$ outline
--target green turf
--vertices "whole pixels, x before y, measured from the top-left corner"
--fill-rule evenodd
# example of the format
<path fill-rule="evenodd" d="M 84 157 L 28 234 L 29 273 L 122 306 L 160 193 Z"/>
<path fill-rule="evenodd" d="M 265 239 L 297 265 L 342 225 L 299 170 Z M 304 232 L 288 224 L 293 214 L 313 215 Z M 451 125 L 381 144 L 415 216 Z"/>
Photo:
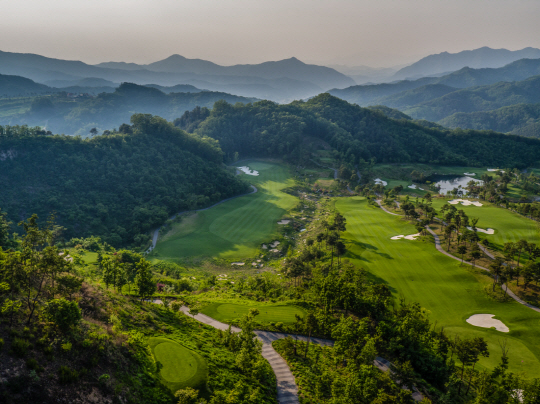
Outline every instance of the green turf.
<path fill-rule="evenodd" d="M 459 334 L 466 337 L 481 336 L 487 339 L 491 354 L 489 358 L 480 360 L 481 365 L 491 369 L 499 362 L 500 352 L 499 343 L 504 341 L 508 343 L 511 371 L 524 371 L 528 377 L 540 377 L 540 314 L 513 301 L 506 303 L 500 303 L 490 298 L 483 289 L 491 284 L 491 279 L 481 271 L 474 273 L 458 262 L 436 251 L 433 241 L 427 238 L 414 241 L 404 240 L 390 240 L 391 236 L 417 233 L 414 227 L 397 216 L 390 215 L 378 208 L 369 206 L 362 197 L 340 199 L 336 203 L 336 208 L 347 218 L 347 230 L 344 234 L 349 251 L 347 255 L 352 262 L 367 269 L 376 280 L 387 283 L 396 297 L 401 296 L 410 302 L 418 302 L 429 311 L 432 322 L 437 322 L 437 328 L 443 326 L 449 334 Z M 469 324 L 464 321 L 473 314 L 493 314 L 510 328 L 510 333 L 502 333 L 495 330 L 476 327 Z"/>
<path fill-rule="evenodd" d="M 249 313 L 250 308 L 257 308 L 260 313 L 256 318 L 256 321 L 260 323 L 271 322 L 294 323 L 296 319 L 295 315 L 304 316 L 305 312 L 303 309 L 298 306 L 292 305 L 277 304 L 267 305 L 247 305 L 228 303 L 211 303 L 203 308 L 201 312 L 220 321 L 227 323 L 232 320 L 239 319 Z"/>
<path fill-rule="evenodd" d="M 458 210 L 462 210 L 470 217 L 480 218 L 476 226 L 483 229 L 492 228 L 496 231 L 494 235 L 487 235 L 483 233 L 479 233 L 482 238 L 486 238 L 492 243 L 494 243 L 501 247 L 507 242 L 515 242 L 522 238 L 530 242 L 540 244 L 540 235 L 538 223 L 510 210 L 498 207 L 488 202 L 482 201 L 478 201 L 484 205 L 479 207 L 473 205 L 465 206 L 461 204 L 454 205 Z M 433 206 L 438 212 L 450 199 L 433 199 Z"/>
<path fill-rule="evenodd" d="M 150 338 L 148 342 L 156 360 L 160 362 L 163 366 L 160 372 L 160 376 L 166 385 L 173 391 L 188 387 L 199 387 L 203 386 L 207 379 L 208 373 L 208 369 L 205 361 L 201 356 L 178 343 L 172 340 L 164 338 Z"/>
<path fill-rule="evenodd" d="M 259 172 L 259 176 L 252 176 L 241 174 L 248 181 L 258 188 L 258 192 L 231 200 L 207 210 L 198 212 L 194 215 L 184 219 L 179 224 L 175 224 L 170 232 L 159 239 L 152 256 L 157 258 L 176 260 L 189 257 L 216 257 L 238 259 L 252 257 L 262 243 L 269 240 L 277 231 L 277 221 L 291 208 L 297 203 L 297 198 L 283 192 L 281 190 L 294 184 L 286 166 L 278 164 L 258 161 L 248 161 L 241 164 Z"/>

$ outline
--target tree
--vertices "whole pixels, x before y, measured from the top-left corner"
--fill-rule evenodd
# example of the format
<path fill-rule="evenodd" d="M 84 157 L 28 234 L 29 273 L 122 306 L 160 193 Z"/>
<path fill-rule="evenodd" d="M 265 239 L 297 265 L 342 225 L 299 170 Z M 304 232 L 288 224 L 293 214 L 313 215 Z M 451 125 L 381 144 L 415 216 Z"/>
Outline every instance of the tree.
<path fill-rule="evenodd" d="M 474 371 L 474 367 L 480 358 L 480 356 L 487 357 L 489 356 L 489 352 L 487 342 L 481 337 L 477 337 L 470 339 L 464 339 L 456 338 L 455 343 L 454 343 L 457 355 L 462 364 L 462 369 L 460 378 L 462 382 L 466 365 L 468 366 L 472 365 Z M 461 383 L 458 389 L 458 394 L 460 394 L 461 388 Z M 470 381 L 469 386 L 470 388 Z"/>
<path fill-rule="evenodd" d="M 460 254 L 462 258 L 462 264 L 464 260 L 464 255 L 467 251 L 467 247 L 464 245 L 460 245 L 457 250 L 458 254 Z"/>
<path fill-rule="evenodd" d="M 177 404 L 196 404 L 197 402 L 198 395 L 198 391 L 190 387 L 186 387 L 186 388 L 179 390 L 175 392 L 175 397 L 179 399 L 178 400 Z"/>
<path fill-rule="evenodd" d="M 47 320 L 55 324 L 55 325 L 63 334 L 67 334 L 72 328 L 78 324 L 82 317 L 81 310 L 76 302 L 66 300 L 64 297 L 59 299 L 54 299 L 47 302 L 44 308 L 44 315 Z"/>
<path fill-rule="evenodd" d="M 479 249 L 477 247 L 470 252 L 470 258 L 473 264 L 473 268 L 475 265 L 476 260 L 480 258 L 482 255 Z"/>
<path fill-rule="evenodd" d="M 7 247 L 9 242 L 9 231 L 11 222 L 7 222 L 7 213 L 2 211 L 0 207 L 0 247 Z"/>
<path fill-rule="evenodd" d="M 142 258 L 136 266 L 137 270 L 137 274 L 135 280 L 137 291 L 142 300 L 146 297 L 151 296 L 155 291 L 155 285 L 152 279 L 152 274 L 150 268 L 150 263 L 143 258 Z"/>

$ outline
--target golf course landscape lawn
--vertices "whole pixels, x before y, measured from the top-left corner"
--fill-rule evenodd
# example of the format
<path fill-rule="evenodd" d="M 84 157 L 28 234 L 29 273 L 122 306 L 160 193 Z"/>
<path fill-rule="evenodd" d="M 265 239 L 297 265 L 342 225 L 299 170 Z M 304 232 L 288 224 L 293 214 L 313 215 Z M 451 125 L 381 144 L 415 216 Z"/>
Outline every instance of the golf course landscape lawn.
<path fill-rule="evenodd" d="M 214 257 L 240 259 L 253 256 L 262 242 L 267 241 L 276 233 L 278 225 L 277 221 L 297 202 L 297 198 L 280 191 L 294 184 L 286 166 L 281 164 L 258 161 L 243 161 L 241 164 L 259 172 L 259 176 L 240 174 L 258 189 L 258 192 L 240 197 L 223 203 L 207 210 L 199 211 L 183 218 L 181 222 L 177 224 L 166 234 L 160 238 L 151 256 L 161 259 L 180 260 L 190 257 Z"/>
<path fill-rule="evenodd" d="M 239 319 L 248 313 L 251 308 L 257 308 L 260 314 L 256 317 L 257 321 L 261 323 L 271 322 L 294 323 L 296 319 L 294 315 L 304 316 L 305 312 L 300 306 L 282 304 L 268 305 L 246 305 L 230 303 L 211 303 L 201 309 L 201 312 L 217 320 L 227 323 L 232 320 Z"/>
<path fill-rule="evenodd" d="M 205 360 L 201 356 L 178 343 L 172 340 L 164 338 L 149 338 L 149 345 L 155 357 L 163 366 L 160 372 L 160 375 L 166 385 L 174 391 L 187 387 L 199 387 L 206 382 L 208 371 Z"/>
<path fill-rule="evenodd" d="M 510 370 L 523 372 L 528 377 L 540 377 L 540 314 L 514 301 L 502 303 L 491 298 L 485 291 L 491 284 L 491 279 L 484 271 L 472 269 L 438 252 L 430 236 L 412 240 L 391 240 L 392 236 L 416 233 L 415 227 L 397 216 L 391 215 L 378 208 L 369 206 L 363 197 L 342 198 L 336 202 L 336 209 L 345 216 L 347 221 L 347 230 L 344 235 L 348 250 L 347 257 L 355 264 L 368 270 L 377 281 L 387 283 L 396 298 L 403 297 L 409 302 L 418 302 L 429 311 L 431 321 L 435 322 L 438 330 L 441 326 L 450 335 L 469 337 L 482 336 L 487 340 L 490 353 L 489 358 L 482 358 L 479 365 L 492 369 L 499 363 L 501 354 L 500 344 L 506 342 L 509 352 Z M 475 314 L 492 314 L 509 328 L 510 332 L 504 333 L 491 329 L 477 327 L 467 323 L 466 319 Z M 485 219 L 478 224 L 496 227 Z"/>
<path fill-rule="evenodd" d="M 480 200 L 483 206 L 479 207 L 473 205 L 465 206 L 461 204 L 454 205 L 458 210 L 462 210 L 470 217 L 474 217 L 479 218 L 477 227 L 484 229 L 491 228 L 496 231 L 493 235 L 480 234 L 485 237 L 492 243 L 494 243 L 501 247 L 507 242 L 515 242 L 520 239 L 524 239 L 531 243 L 540 244 L 540 236 L 539 225 L 538 223 L 510 210 L 498 207 L 488 202 Z M 433 206 L 438 212 L 450 199 L 433 199 Z M 461 199 L 467 199 L 466 196 Z"/>

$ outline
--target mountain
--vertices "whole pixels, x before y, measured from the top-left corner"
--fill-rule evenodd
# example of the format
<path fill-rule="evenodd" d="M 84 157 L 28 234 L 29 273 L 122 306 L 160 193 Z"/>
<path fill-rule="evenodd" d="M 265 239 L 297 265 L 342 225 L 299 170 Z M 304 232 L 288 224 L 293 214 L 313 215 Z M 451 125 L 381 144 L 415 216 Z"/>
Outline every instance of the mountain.
<path fill-rule="evenodd" d="M 190 85 L 184 85 L 180 84 L 175 86 L 162 86 L 155 84 L 148 84 L 144 86 L 146 87 L 150 87 L 158 89 L 163 92 L 167 94 L 170 93 L 177 93 L 181 92 L 186 93 L 194 93 L 204 91 L 194 86 Z"/>
<path fill-rule="evenodd" d="M 299 164 L 305 163 L 313 155 L 309 139 L 317 138 L 326 142 L 337 152 L 337 158 L 352 165 L 361 165 L 372 159 L 382 163 L 408 163 L 413 162 L 435 164 L 483 166 L 497 164 L 501 166 L 523 167 L 538 164 L 540 159 L 540 140 L 489 132 L 466 130 L 451 130 L 443 128 L 430 128 L 405 119 L 397 120 L 386 117 L 383 113 L 359 107 L 325 93 L 304 102 L 298 101 L 285 105 L 262 101 L 250 104 L 231 105 L 223 101 L 216 103 L 210 113 L 202 114 L 200 110 L 195 110 L 193 119 L 186 113 L 179 124 L 197 122 L 194 132 L 198 136 L 217 139 L 225 154 L 230 155 L 238 152 L 240 157 L 255 156 L 277 157 Z M 204 119 L 199 121 L 201 114 Z"/>
<path fill-rule="evenodd" d="M 377 102 L 388 107 L 400 109 L 444 96 L 449 93 L 456 91 L 458 89 L 442 84 L 429 84 L 416 88 L 403 91 L 399 93 L 377 99 Z"/>
<path fill-rule="evenodd" d="M 371 106 L 366 108 L 372 111 L 377 111 L 390 118 L 399 120 L 402 119 L 408 120 L 412 120 L 412 118 L 411 117 L 396 109 L 383 105 L 374 105 L 376 106 Z"/>
<path fill-rule="evenodd" d="M 505 49 L 494 49 L 487 47 L 484 47 L 473 50 L 467 50 L 452 54 L 453 53 L 444 52 L 427 56 L 412 64 L 397 71 L 392 78 L 398 80 L 422 77 L 459 70 L 465 67 L 477 69 L 480 68 L 498 68 L 520 59 L 536 59 L 540 58 L 540 49 L 528 47 L 521 50 L 513 51 Z"/>
<path fill-rule="evenodd" d="M 444 91 L 444 87 L 437 87 L 427 86 L 437 84 L 450 87 L 461 88 L 488 85 L 503 81 L 508 82 L 521 81 L 533 76 L 540 75 L 540 59 L 523 59 L 511 63 L 503 67 L 499 68 L 471 69 L 467 67 L 452 73 L 439 77 L 425 77 L 415 80 L 404 80 L 393 83 L 387 83 L 371 85 L 354 86 L 343 89 L 334 89 L 327 92 L 348 101 L 363 106 L 379 104 L 383 104 L 387 101 L 391 103 L 393 99 L 385 99 L 385 98 L 405 91 L 412 90 L 425 86 L 426 93 L 422 96 L 420 94 L 422 90 L 402 95 L 408 97 L 416 94 L 418 97 L 423 97 L 425 101 L 437 95 L 437 89 Z M 404 106 L 404 101 L 399 103 Z"/>
<path fill-rule="evenodd" d="M 176 93 L 166 94 L 158 89 L 129 83 L 124 83 L 111 93 L 101 93 L 95 97 L 82 97 L 78 99 L 72 99 L 62 94 L 47 97 L 47 108 L 43 109 L 40 98 L 29 100 L 26 111 L 22 113 L 18 110 L 12 111 L 11 103 L 7 105 L 8 110 L 4 111 L 0 102 L 0 124 L 42 126 L 55 133 L 75 134 L 86 136 L 91 128 L 96 128 L 100 131 L 116 129 L 123 123 L 127 123 L 133 113 L 143 113 L 159 115 L 171 121 L 179 117 L 187 110 L 191 110 L 197 106 L 206 107 L 212 107 L 214 103 L 220 100 L 225 100 L 232 103 L 250 103 L 257 99 L 241 97 L 225 93 L 204 91 L 189 93 Z"/>
<path fill-rule="evenodd" d="M 487 111 L 472 112 L 468 113 L 461 112 L 453 114 L 439 121 L 440 124 L 450 128 L 463 128 L 483 130 L 492 130 L 500 132 L 511 133 L 523 136 L 534 137 L 540 137 L 540 103 L 534 104 L 518 104 Z"/>
<path fill-rule="evenodd" d="M 45 84 L 51 87 L 55 87 L 59 88 L 66 87 L 76 87 L 74 86 L 83 87 L 109 87 L 114 88 L 118 87 L 120 83 L 116 83 L 111 81 L 99 78 L 91 77 L 86 78 L 74 80 L 50 80 L 44 83 Z"/>
<path fill-rule="evenodd" d="M 351 78 L 328 67 L 306 64 L 295 58 L 272 62 L 250 65 L 221 66 L 211 62 L 198 59 L 190 59 L 177 55 L 146 65 L 139 65 L 132 63 L 109 62 L 98 65 L 89 65 L 79 61 L 71 61 L 44 57 L 40 55 L 0 52 L 0 73 L 20 75 L 42 83 L 52 83 L 73 86 L 80 80 L 90 78 L 106 80 L 114 83 L 129 82 L 142 85 L 152 83 L 162 86 L 189 85 L 214 91 L 228 92 L 243 96 L 268 99 L 279 102 L 283 102 L 310 97 L 330 88 L 342 88 L 356 84 Z"/>
<path fill-rule="evenodd" d="M 6 97 L 7 96 L 20 96 L 34 94 L 38 94 L 45 93 L 50 91 L 49 87 L 45 85 L 36 83 L 32 80 L 23 77 L 11 75 L 0 75 L 0 96 Z"/>
<path fill-rule="evenodd" d="M 424 119 L 435 122 L 439 121 L 453 114 L 460 112 L 464 112 L 468 113 L 472 112 L 493 110 L 506 106 L 517 104 L 540 103 L 540 76 L 535 76 L 522 81 L 509 83 L 507 82 L 501 82 L 485 86 L 475 87 L 454 91 L 440 97 L 402 109 L 402 111 L 416 119 Z"/>

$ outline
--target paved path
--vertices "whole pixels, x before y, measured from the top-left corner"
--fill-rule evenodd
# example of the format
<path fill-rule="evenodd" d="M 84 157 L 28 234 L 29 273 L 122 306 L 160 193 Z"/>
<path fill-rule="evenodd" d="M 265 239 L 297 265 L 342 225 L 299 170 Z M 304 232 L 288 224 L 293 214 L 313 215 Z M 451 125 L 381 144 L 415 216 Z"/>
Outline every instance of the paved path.
<path fill-rule="evenodd" d="M 185 213 L 192 212 L 198 212 L 207 210 L 216 206 L 220 204 L 236 198 L 252 194 L 257 192 L 259 190 L 255 186 L 251 185 L 252 191 L 248 193 L 235 196 L 222 200 L 213 205 L 206 208 L 195 210 L 190 210 L 179 212 L 169 218 L 169 220 L 172 220 L 178 216 Z M 151 252 L 155 247 L 158 239 L 160 227 L 154 231 L 152 241 L 152 245 L 146 252 L 147 254 Z"/>
<path fill-rule="evenodd" d="M 428 226 L 425 228 L 433 235 L 435 242 L 436 249 L 440 252 L 449 257 L 464 263 L 481 269 L 490 272 L 490 270 L 482 266 L 476 265 L 472 263 L 467 261 L 463 261 L 459 258 L 449 253 L 443 249 L 441 245 L 439 236 Z M 501 288 L 506 291 L 507 294 L 517 302 L 535 311 L 540 313 L 540 308 L 539 308 L 524 301 L 517 296 L 512 290 L 508 289 L 508 285 L 501 285 Z M 377 202 L 382 209 L 386 212 L 393 215 L 397 215 L 398 214 L 389 211 L 383 207 L 380 200 L 377 200 Z M 479 246 L 490 258 L 494 259 L 494 256 L 486 250 L 483 246 L 479 245 Z"/>
<path fill-rule="evenodd" d="M 276 352 L 272 346 L 272 342 L 289 336 L 297 340 L 308 341 L 307 336 L 268 331 L 255 330 L 258 339 L 263 343 L 262 348 L 262 356 L 268 361 L 276 376 L 277 384 L 277 396 L 279 404 L 295 404 L 299 403 L 298 396 L 298 388 L 295 382 L 295 378 L 285 360 Z M 218 321 L 208 316 L 200 313 L 192 317 L 189 313 L 189 307 L 182 306 L 181 311 L 198 321 L 205 324 L 224 331 L 229 329 L 229 325 Z M 380 370 L 384 372 L 388 371 L 392 372 L 390 362 L 383 358 L 377 357 L 374 361 L 374 365 Z M 324 346 L 333 346 L 334 342 L 331 340 L 313 337 L 310 337 L 309 342 Z M 421 401 L 423 396 L 414 386 L 412 396 L 415 401 Z M 232 332 L 241 332 L 240 328 L 234 326 L 230 326 Z M 157 304 L 162 304 L 162 300 L 157 300 L 152 301 Z"/>
<path fill-rule="evenodd" d="M 382 205 L 381 200 L 376 200 L 376 201 L 382 210 L 383 210 L 388 213 L 392 215 L 395 215 L 400 216 L 399 214 L 395 213 L 392 212 L 388 210 Z"/>

